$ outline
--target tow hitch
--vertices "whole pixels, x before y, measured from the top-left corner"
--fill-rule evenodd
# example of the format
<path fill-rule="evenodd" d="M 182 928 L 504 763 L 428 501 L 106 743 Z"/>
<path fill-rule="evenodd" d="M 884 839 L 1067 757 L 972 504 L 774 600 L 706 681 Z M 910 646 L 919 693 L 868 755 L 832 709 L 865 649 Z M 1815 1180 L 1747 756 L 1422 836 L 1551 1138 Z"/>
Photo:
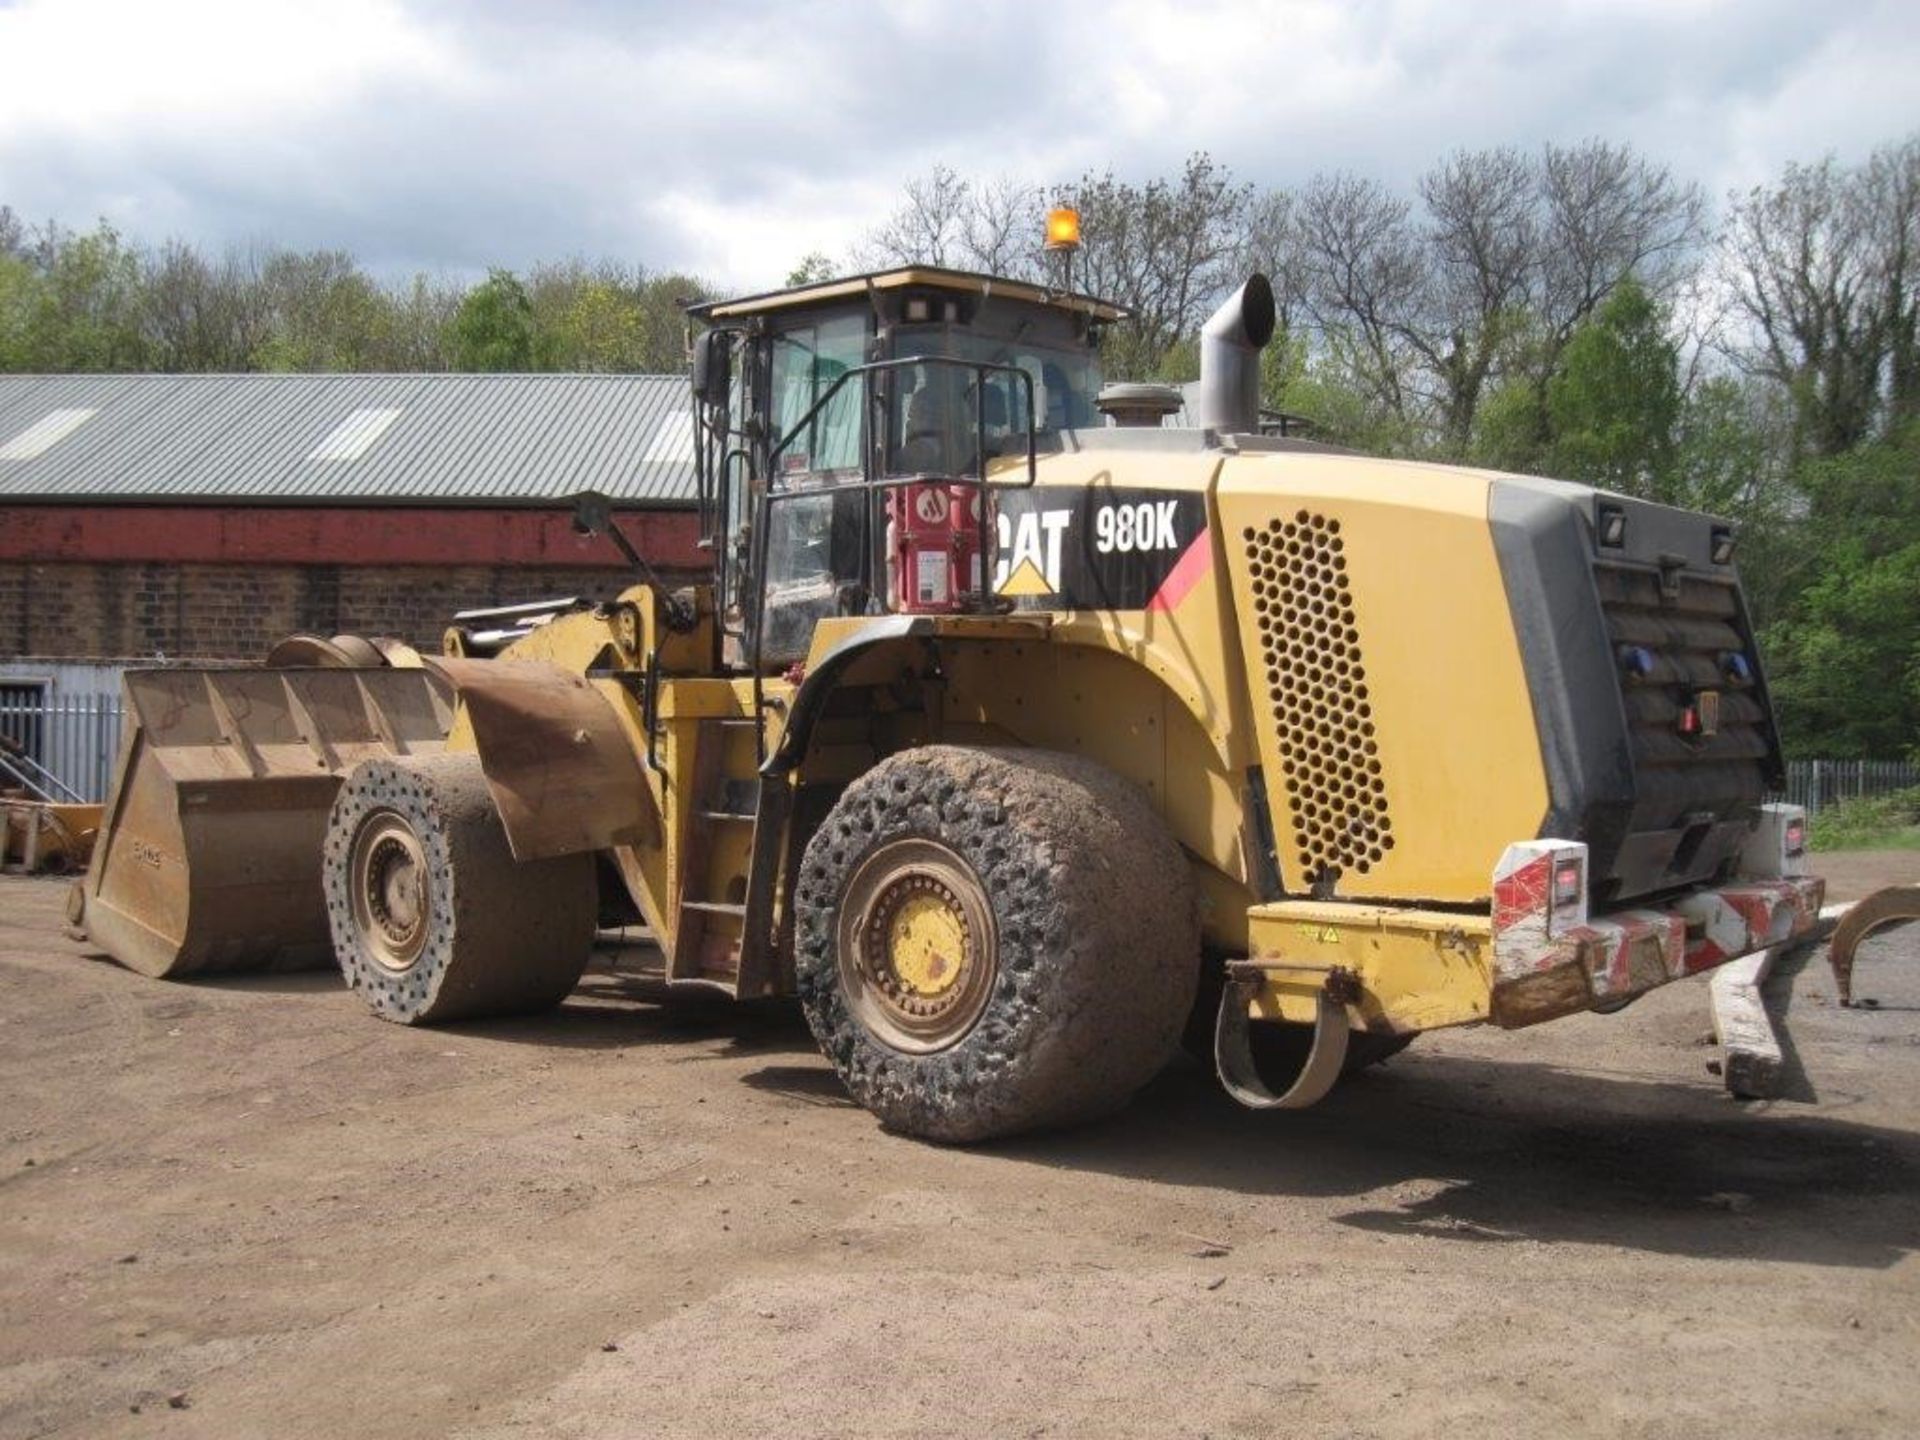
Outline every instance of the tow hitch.
<path fill-rule="evenodd" d="M 1256 1109 L 1304 1109 L 1326 1097 L 1342 1074 L 1350 1034 L 1346 1006 L 1360 997 L 1359 977 L 1341 967 L 1315 971 L 1325 976 L 1316 996 L 1316 1015 L 1310 1050 L 1298 1074 L 1283 1092 L 1275 1093 L 1260 1073 L 1251 1051 L 1249 1008 L 1265 983 L 1266 970 L 1279 967 L 1247 961 L 1229 963 L 1215 1028 L 1215 1054 L 1217 1070 L 1224 1087 L 1239 1104 Z"/>

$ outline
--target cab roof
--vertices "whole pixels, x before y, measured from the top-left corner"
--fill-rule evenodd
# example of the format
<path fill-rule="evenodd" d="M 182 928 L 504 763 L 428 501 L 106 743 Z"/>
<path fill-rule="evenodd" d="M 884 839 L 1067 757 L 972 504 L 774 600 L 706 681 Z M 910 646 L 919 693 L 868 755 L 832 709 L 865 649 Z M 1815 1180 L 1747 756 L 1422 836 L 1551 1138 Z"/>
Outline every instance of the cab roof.
<path fill-rule="evenodd" d="M 889 291 L 912 287 L 943 290 L 982 297 L 998 297 L 1034 304 L 1104 323 L 1125 319 L 1129 313 L 1124 307 L 1091 296 L 1054 290 L 1036 284 L 971 272 L 919 265 L 854 275 L 778 291 L 695 304 L 686 308 L 690 315 L 709 323 L 795 309 L 827 302 L 860 297 L 872 291 Z"/>

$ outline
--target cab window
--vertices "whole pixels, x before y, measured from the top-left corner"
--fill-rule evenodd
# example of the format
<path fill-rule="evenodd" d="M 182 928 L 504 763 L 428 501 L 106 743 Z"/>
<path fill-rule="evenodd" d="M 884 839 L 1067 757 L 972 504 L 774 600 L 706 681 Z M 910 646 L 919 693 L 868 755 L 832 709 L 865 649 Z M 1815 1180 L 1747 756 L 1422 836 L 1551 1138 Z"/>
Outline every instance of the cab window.
<path fill-rule="evenodd" d="M 771 361 L 772 422 L 776 440 L 784 440 L 843 375 L 864 362 L 867 337 L 866 315 L 857 312 L 786 330 L 773 337 Z M 792 438 L 775 462 L 783 472 L 846 470 L 860 465 L 861 386 L 850 384 L 843 386 L 803 433 Z"/>

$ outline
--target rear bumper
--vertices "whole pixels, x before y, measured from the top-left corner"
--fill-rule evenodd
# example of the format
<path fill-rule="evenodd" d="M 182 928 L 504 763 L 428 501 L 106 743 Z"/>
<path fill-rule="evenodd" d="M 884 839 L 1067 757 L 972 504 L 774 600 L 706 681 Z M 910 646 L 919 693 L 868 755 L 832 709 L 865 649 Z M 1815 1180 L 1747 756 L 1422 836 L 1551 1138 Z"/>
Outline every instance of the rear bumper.
<path fill-rule="evenodd" d="M 1589 1009 L 1610 1008 L 1655 987 L 1813 932 L 1826 891 L 1823 878 L 1804 875 L 1742 880 L 1724 887 L 1691 892 L 1666 907 L 1626 910 L 1591 919 L 1583 912 L 1557 919 L 1549 902 L 1553 857 L 1550 852 L 1531 856 L 1497 877 L 1494 913 L 1493 974 L 1490 1019 L 1511 1029 Z"/>

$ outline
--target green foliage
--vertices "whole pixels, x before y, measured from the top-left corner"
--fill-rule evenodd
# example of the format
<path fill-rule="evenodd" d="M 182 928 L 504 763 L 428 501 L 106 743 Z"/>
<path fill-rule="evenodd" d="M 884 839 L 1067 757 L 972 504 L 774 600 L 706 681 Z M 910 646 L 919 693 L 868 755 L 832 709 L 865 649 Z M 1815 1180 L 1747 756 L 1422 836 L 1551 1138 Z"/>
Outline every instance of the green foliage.
<path fill-rule="evenodd" d="M 1468 459 L 1487 468 L 1518 473 L 1541 473 L 1551 468 L 1547 457 L 1550 443 L 1547 411 L 1539 386 L 1523 375 L 1502 382 L 1489 392 L 1479 407 Z"/>
<path fill-rule="evenodd" d="M 1573 335 L 1545 392 L 1549 433 L 1548 468 L 1559 476 L 1666 503 L 1676 503 L 1675 433 L 1681 409 L 1677 353 L 1660 307 L 1629 276 Z"/>
<path fill-rule="evenodd" d="M 466 296 L 455 315 L 451 327 L 452 354 L 457 370 L 486 372 L 530 371 L 536 368 L 536 330 L 532 303 L 523 284 L 509 271 L 496 269 Z"/>
<path fill-rule="evenodd" d="M 387 296 L 344 251 L 298 253 L 282 251 L 270 256 L 260 270 L 259 288 L 267 319 L 267 336 L 255 352 L 255 363 L 264 370 L 307 372 L 352 372 L 382 369 L 393 338 L 393 317 Z"/>
<path fill-rule="evenodd" d="M 787 274 L 784 284 L 790 288 L 828 281 L 836 277 L 838 270 L 831 259 L 823 252 L 811 251 Z"/>
<path fill-rule="evenodd" d="M 1791 613 L 1768 629 L 1764 647 L 1773 665 L 1772 682 L 1789 748 L 1799 754 L 1836 758 L 1881 758 L 1908 754 L 1920 740 L 1920 541 L 1876 556 L 1857 540 L 1847 540 L 1821 553 L 1818 571 L 1798 597 Z"/>
<path fill-rule="evenodd" d="M 610 262 L 595 264 L 575 260 L 536 269 L 529 282 L 538 368 L 587 373 L 671 373 L 684 368 L 686 346 L 684 304 L 706 293 L 701 282 L 683 275 L 654 276 Z"/>
<path fill-rule="evenodd" d="M 0 205 L 0 371 L 443 371 L 454 367 L 670 373 L 683 367 L 685 350 L 685 303 L 710 293 L 700 280 L 681 274 L 651 275 L 637 267 L 574 260 L 536 268 L 526 282 L 503 270 L 472 286 L 417 275 L 398 282 L 376 280 L 344 251 L 243 250 L 214 259 L 177 240 L 150 251 L 129 244 L 108 224 L 81 235 L 51 224 L 31 231 Z"/>
<path fill-rule="evenodd" d="M 29 369 L 27 343 L 28 321 L 34 305 L 38 281 L 36 274 L 25 260 L 9 254 L 0 253 L 0 371 L 17 372 Z"/>
<path fill-rule="evenodd" d="M 1415 434 L 1403 418 L 1355 385 L 1337 366 L 1311 365 L 1285 387 L 1283 409 L 1308 421 L 1313 437 L 1373 454 L 1414 457 L 1419 453 Z"/>
<path fill-rule="evenodd" d="M 135 370 L 145 367 L 147 356 L 139 321 L 141 273 L 138 256 L 124 244 L 118 232 L 103 220 L 92 233 L 76 235 L 50 227 L 37 248 L 35 272 L 23 298 L 21 329 L 16 343 L 19 368 L 48 372 Z"/>
<path fill-rule="evenodd" d="M 1808 845 L 1817 852 L 1864 849 L 1920 849 L 1920 788 L 1849 800 L 1822 810 L 1811 822 Z"/>

